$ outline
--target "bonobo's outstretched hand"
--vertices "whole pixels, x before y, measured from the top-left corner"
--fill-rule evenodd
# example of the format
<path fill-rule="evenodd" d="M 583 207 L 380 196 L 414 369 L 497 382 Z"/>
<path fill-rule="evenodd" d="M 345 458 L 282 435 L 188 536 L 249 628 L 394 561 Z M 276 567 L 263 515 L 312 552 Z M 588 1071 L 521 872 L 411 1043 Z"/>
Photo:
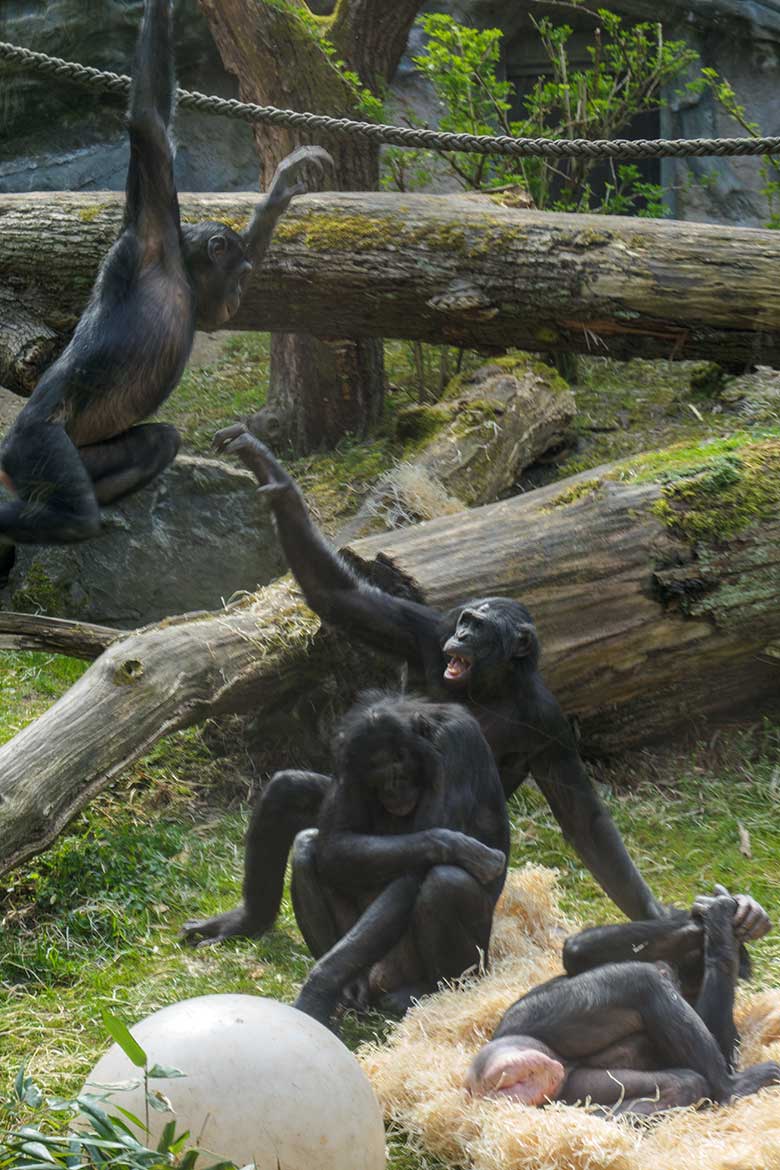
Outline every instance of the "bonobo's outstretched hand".
<path fill-rule="evenodd" d="M 259 937 L 269 928 L 259 927 L 250 921 L 242 906 L 233 910 L 206 920 L 191 920 L 184 923 L 181 934 L 181 941 L 191 946 L 200 947 L 215 945 L 231 937 Z"/>
<path fill-rule="evenodd" d="M 275 207 L 282 205 L 283 211 L 294 197 L 306 193 L 310 189 L 303 175 L 306 168 L 311 167 L 320 178 L 327 170 L 334 168 L 334 162 L 330 154 L 323 148 L 316 146 L 301 146 L 281 161 L 277 167 L 268 191 L 268 202 Z"/>
<path fill-rule="evenodd" d="M 771 929 L 771 921 L 765 910 L 755 899 L 745 894 L 730 895 L 728 890 L 722 884 L 715 884 L 712 895 L 698 895 L 691 909 L 692 918 L 704 919 L 712 905 L 720 899 L 730 897 L 733 903 L 733 923 L 734 935 L 739 942 L 755 941 L 766 935 Z"/>
<path fill-rule="evenodd" d="M 231 454 L 237 456 L 244 466 L 254 474 L 260 485 L 260 491 L 273 497 L 295 489 L 294 483 L 289 475 L 277 461 L 265 444 L 249 433 L 243 423 L 237 423 L 218 432 L 214 437 L 212 445 L 219 454 Z"/>

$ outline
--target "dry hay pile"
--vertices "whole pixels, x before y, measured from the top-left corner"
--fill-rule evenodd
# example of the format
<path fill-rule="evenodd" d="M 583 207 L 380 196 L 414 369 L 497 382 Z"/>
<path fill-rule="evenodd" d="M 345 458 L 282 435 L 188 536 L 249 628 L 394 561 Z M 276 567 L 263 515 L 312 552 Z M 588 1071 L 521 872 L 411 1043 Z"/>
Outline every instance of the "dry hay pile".
<path fill-rule="evenodd" d="M 509 1102 L 471 1101 L 461 1087 L 470 1057 L 489 1036 L 505 1009 L 529 987 L 561 972 L 560 955 L 563 937 L 574 927 L 559 912 L 554 872 L 534 865 L 510 874 L 496 917 L 490 974 L 441 991 L 419 1003 L 394 1030 L 385 1044 L 364 1046 L 359 1055 L 390 1120 L 400 1126 L 420 1148 L 452 1164 L 487 1170 L 780 1170 L 780 1089 L 770 1089 L 727 1108 L 674 1111 L 655 1121 L 633 1124 L 625 1120 L 605 1120 L 584 1109 L 558 1105 L 535 1109 Z M 738 1012 L 743 1063 L 780 1058 L 780 991 L 743 995 Z"/>

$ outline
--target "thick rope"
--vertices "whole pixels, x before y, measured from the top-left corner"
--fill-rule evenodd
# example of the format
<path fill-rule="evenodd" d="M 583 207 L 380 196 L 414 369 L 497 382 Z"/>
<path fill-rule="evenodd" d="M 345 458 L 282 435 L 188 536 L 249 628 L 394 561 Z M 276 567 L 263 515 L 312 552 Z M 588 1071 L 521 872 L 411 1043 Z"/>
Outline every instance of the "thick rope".
<path fill-rule="evenodd" d="M 246 121 L 291 126 L 309 132 L 319 131 L 360 137 L 376 143 L 439 151 L 554 158 L 584 157 L 594 159 L 724 156 L 756 156 L 780 153 L 780 137 L 730 138 L 679 140 L 607 140 L 528 138 L 459 134 L 362 122 L 241 102 L 179 89 L 177 93 L 178 106 Z M 128 94 L 131 82 L 129 77 L 67 61 L 0 41 L 0 60 L 41 75 L 70 81 L 119 96 Z"/>

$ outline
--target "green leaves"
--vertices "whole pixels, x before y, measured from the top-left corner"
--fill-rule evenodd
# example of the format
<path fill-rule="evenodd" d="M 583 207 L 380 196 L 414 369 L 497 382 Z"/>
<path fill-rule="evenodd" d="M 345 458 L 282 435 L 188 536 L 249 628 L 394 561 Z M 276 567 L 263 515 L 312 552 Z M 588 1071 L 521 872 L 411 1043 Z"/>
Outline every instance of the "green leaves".
<path fill-rule="evenodd" d="M 110 1013 L 107 1009 L 102 1008 L 102 1016 L 104 1025 L 110 1035 L 135 1066 L 144 1069 L 147 1063 L 147 1055 L 134 1038 L 123 1021 Z"/>
<path fill-rule="evenodd" d="M 501 76 L 501 30 L 468 28 L 445 14 L 425 15 L 419 22 L 428 39 L 424 49 L 413 61 L 431 83 L 441 106 L 440 129 L 458 133 L 582 139 L 612 138 L 624 133 L 635 116 L 663 105 L 662 90 L 698 58 L 682 41 L 665 41 L 659 23 L 625 26 L 619 16 L 602 7 L 587 53 L 589 64 L 575 67 L 568 53 L 572 27 L 546 18 L 532 19 L 546 59 L 544 71 L 523 95 Z M 462 188 L 489 191 L 522 184 L 538 208 L 656 216 L 664 214 L 661 187 L 647 182 L 637 166 L 610 165 L 608 177 L 596 184 L 591 178 L 597 163 L 591 159 L 515 159 L 459 153 L 442 157 Z M 387 152 L 385 185 L 409 191 L 429 183 L 433 169 L 423 165 L 428 152 L 417 151 L 411 159 L 408 152 Z"/>

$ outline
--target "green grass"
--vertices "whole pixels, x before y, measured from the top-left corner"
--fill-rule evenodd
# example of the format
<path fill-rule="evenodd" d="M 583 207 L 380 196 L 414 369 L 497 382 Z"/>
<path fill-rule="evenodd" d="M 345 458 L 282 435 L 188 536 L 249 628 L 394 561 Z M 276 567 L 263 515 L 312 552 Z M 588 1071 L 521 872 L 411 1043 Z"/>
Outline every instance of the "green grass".
<path fill-rule="evenodd" d="M 215 992 L 248 992 L 291 1001 L 311 964 L 286 898 L 277 928 L 267 938 L 193 951 L 180 947 L 176 935 L 185 918 L 204 916 L 235 904 L 239 897 L 245 812 L 235 795 L 247 792 L 240 775 L 240 745 L 233 740 L 234 758 L 225 757 L 223 740 L 209 727 L 179 734 L 162 743 L 109 793 L 95 800 L 50 850 L 14 872 L 0 904 L 0 980 L 4 1001 L 2 1012 L 4 1090 L 23 1061 L 48 1093 L 72 1095 L 108 1042 L 100 1017 L 104 1005 L 130 1023 L 168 1003 L 190 996 Z M 777 922 L 780 917 L 780 855 L 775 848 L 780 802 L 780 728 L 768 724 L 757 731 L 725 733 L 710 744 L 671 755 L 642 753 L 613 770 L 592 771 L 635 859 L 659 897 L 684 906 L 716 880 L 760 898 Z M 529 786 L 512 801 L 513 862 L 530 860 L 559 868 L 565 908 L 587 922 L 614 919 L 617 914 L 564 843 L 540 793 Z M 35 654 L 4 655 L 0 723 L 6 738 L 63 691 L 84 668 L 68 660 Z M 780 986 L 780 937 L 770 936 L 754 949 L 757 986 Z M 434 1170 L 407 1148 L 402 1135 L 393 1135 L 392 1170 Z M 351 1046 L 384 1030 L 381 1017 L 346 1021 L 344 1035 Z M 752 858 L 740 853 L 740 825 L 749 833 Z"/>
<path fill-rule="evenodd" d="M 573 446 L 568 447 L 556 465 L 555 478 L 572 475 L 605 463 L 684 442 L 694 445 L 704 440 L 730 436 L 734 431 L 771 429 L 780 425 L 780 380 L 771 372 L 726 379 L 720 396 L 703 397 L 695 384 L 703 363 L 652 361 L 641 359 L 623 362 L 602 358 L 580 358 L 578 363 L 579 382 L 575 389 L 577 411 L 572 430 Z"/>
<path fill-rule="evenodd" d="M 178 930 L 187 917 L 202 917 L 234 905 L 240 895 L 247 764 L 234 729 L 211 726 L 178 734 L 160 744 L 109 792 L 96 799 L 49 851 L 14 872 L 0 901 L 0 993 L 3 997 L 0 1096 L 23 1061 L 48 1093 L 72 1095 L 109 1041 L 100 1018 L 103 1005 L 130 1023 L 173 1001 L 202 993 L 239 991 L 292 1001 L 311 964 L 286 897 L 276 929 L 263 939 L 190 952 L 178 945 Z M 760 898 L 776 921 L 780 918 L 780 855 L 775 846 L 780 808 L 780 729 L 769 725 L 755 731 L 725 733 L 708 745 L 667 755 L 643 753 L 612 769 L 592 770 L 633 857 L 660 898 L 684 906 L 716 880 Z M 561 458 L 555 477 L 671 443 L 733 434 L 738 429 L 775 427 L 780 421 L 776 388 L 734 412 L 690 392 L 690 371 L 685 365 L 588 361 L 577 396 L 579 449 Z M 328 527 L 354 511 L 370 485 L 400 454 L 394 425 L 399 410 L 418 400 L 417 369 L 408 342 L 386 344 L 389 391 L 386 419 L 367 445 L 345 440 L 335 453 L 312 456 L 292 466 Z M 267 390 L 269 357 L 267 336 L 250 334 L 227 340 L 218 361 L 188 372 L 163 415 L 181 428 L 188 449 L 207 452 L 214 430 L 262 406 Z M 564 908 L 585 922 L 615 919 L 617 913 L 567 847 L 539 792 L 530 785 L 512 801 L 513 863 L 530 860 L 559 868 Z M 0 660 L 0 743 L 6 742 L 78 679 L 85 664 L 48 654 L 3 654 Z M 754 949 L 757 986 L 780 986 L 780 936 L 771 935 Z M 410 1151 L 402 1134 L 391 1137 L 391 1170 L 433 1170 L 439 1165 Z M 350 1046 L 384 1031 L 384 1021 L 377 1015 L 361 1022 L 347 1018 L 343 1035 Z M 424 377 L 428 393 L 438 389 L 438 350 L 424 348 Z M 740 831 L 749 835 L 751 858 L 740 852 Z M 469 353 L 465 369 L 484 360 Z"/>

